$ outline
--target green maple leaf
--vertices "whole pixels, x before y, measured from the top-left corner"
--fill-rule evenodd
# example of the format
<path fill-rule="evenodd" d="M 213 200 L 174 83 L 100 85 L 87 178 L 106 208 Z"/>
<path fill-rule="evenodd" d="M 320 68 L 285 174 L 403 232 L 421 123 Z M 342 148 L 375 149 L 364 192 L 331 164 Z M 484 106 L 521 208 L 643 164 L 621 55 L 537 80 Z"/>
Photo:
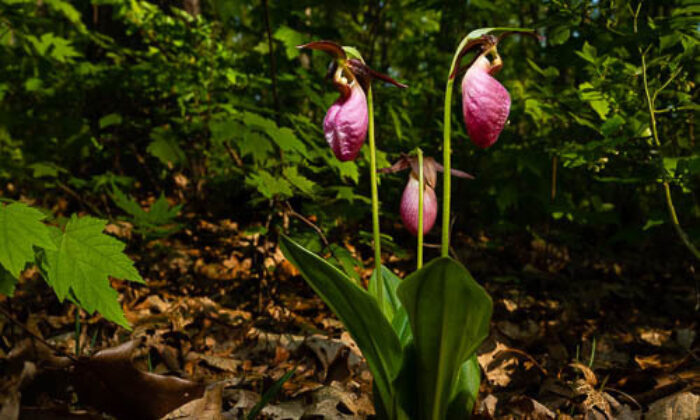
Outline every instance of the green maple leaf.
<path fill-rule="evenodd" d="M 42 212 L 21 203 L 13 203 L 5 206 L 0 203 L 0 264 L 16 278 L 20 275 L 27 263 L 35 260 L 34 247 L 41 247 L 48 250 L 56 249 L 49 236 L 49 230 L 41 221 L 46 217 Z"/>
<path fill-rule="evenodd" d="M 99 312 L 107 319 L 128 328 L 129 325 L 118 302 L 118 293 L 110 286 L 109 277 L 143 283 L 145 283 L 131 261 L 123 252 L 125 245 L 115 238 L 103 233 L 106 221 L 90 217 L 77 218 L 74 214 L 66 225 L 64 232 L 56 228 L 51 228 L 51 235 L 57 249 L 53 251 L 46 251 L 45 262 L 46 280 L 53 288 L 61 301 L 68 297 L 73 298 L 89 313 Z"/>

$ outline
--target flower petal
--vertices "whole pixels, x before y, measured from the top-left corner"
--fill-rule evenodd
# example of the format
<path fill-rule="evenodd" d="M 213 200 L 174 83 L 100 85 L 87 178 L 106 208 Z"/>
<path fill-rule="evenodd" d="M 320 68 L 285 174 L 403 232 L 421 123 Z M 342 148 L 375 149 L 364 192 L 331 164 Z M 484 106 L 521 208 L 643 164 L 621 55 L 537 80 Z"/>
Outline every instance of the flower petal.
<path fill-rule="evenodd" d="M 506 123 L 509 113 L 511 101 L 509 93 L 497 80 L 490 75 L 491 65 L 486 57 L 480 56 L 465 74 L 462 83 L 463 114 L 467 130 L 470 138 L 478 147 L 485 148 L 492 146 L 497 140 Z"/>
<path fill-rule="evenodd" d="M 415 177 L 411 175 L 402 195 L 400 210 L 400 215 L 403 223 L 406 228 L 411 234 L 416 235 L 418 231 L 419 193 L 419 180 Z M 423 233 L 426 234 L 433 228 L 437 215 L 437 200 L 435 192 L 431 187 L 426 186 L 423 196 L 424 200 L 423 219 Z"/>
<path fill-rule="evenodd" d="M 324 134 L 327 141 L 336 157 L 342 161 L 354 160 L 357 156 L 365 140 L 368 127 L 368 111 L 365 93 L 358 83 L 354 83 L 351 88 L 351 92 L 347 99 L 339 98 L 328 110 L 323 123 Z"/>

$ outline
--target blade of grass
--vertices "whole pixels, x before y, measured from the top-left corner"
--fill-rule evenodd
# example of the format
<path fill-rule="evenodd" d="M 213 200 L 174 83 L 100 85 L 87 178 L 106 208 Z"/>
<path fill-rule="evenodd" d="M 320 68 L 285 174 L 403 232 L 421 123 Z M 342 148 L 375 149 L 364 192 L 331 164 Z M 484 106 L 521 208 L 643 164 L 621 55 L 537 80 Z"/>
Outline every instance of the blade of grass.
<path fill-rule="evenodd" d="M 256 419 L 264 407 L 278 394 L 285 382 L 291 378 L 294 374 L 296 372 L 297 366 L 295 366 L 287 372 L 270 387 L 263 395 L 260 400 L 251 410 L 246 417 L 248 420 L 252 420 Z"/>

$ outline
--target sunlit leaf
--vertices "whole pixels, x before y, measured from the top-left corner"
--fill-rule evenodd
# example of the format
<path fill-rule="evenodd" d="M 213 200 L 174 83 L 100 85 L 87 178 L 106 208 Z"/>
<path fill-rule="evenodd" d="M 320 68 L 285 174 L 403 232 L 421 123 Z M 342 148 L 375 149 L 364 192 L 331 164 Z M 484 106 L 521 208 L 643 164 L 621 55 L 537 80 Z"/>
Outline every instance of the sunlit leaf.
<path fill-rule="evenodd" d="M 45 257 L 47 280 L 60 300 L 64 300 L 71 293 L 84 309 L 90 313 L 98 311 L 107 319 L 120 325 L 129 327 L 117 299 L 118 293 L 110 287 L 109 277 L 141 283 L 145 283 L 133 263 L 123 252 L 125 245 L 115 238 L 103 233 L 106 221 L 90 217 L 77 218 L 74 214 L 67 223 L 63 232 L 57 228 L 50 229 L 55 250 L 45 250 Z"/>
<path fill-rule="evenodd" d="M 42 221 L 46 216 L 38 210 L 21 203 L 13 203 L 6 205 L 0 204 L 0 264 L 17 279 L 28 263 L 34 261 L 35 257 L 34 246 L 50 250 L 57 249 L 50 237 L 48 228 Z"/>

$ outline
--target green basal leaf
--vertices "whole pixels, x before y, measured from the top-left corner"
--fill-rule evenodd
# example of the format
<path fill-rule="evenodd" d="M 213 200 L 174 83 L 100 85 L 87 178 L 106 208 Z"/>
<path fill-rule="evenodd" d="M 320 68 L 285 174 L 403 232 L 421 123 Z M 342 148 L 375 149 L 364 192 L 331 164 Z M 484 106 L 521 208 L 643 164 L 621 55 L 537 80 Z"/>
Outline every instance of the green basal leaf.
<path fill-rule="evenodd" d="M 307 250 L 286 236 L 281 236 L 280 245 L 284 254 L 299 270 L 307 282 L 343 323 L 361 350 L 374 377 L 374 384 L 381 403 L 391 419 L 393 412 L 394 389 L 392 385 L 401 365 L 402 354 L 399 341 L 391 326 L 380 310 L 375 299 L 363 289 L 359 287 L 344 274 L 325 260 Z"/>
<path fill-rule="evenodd" d="M 458 383 L 459 369 L 474 353 L 482 341 L 487 337 L 492 308 L 492 301 L 486 291 L 476 282 L 462 265 L 447 257 L 442 257 L 432 261 L 420 270 L 409 275 L 398 288 L 397 294 L 406 309 L 413 334 L 416 352 L 417 399 L 419 418 L 436 420 L 446 418 L 449 404 L 451 400 L 453 387 Z"/>
<path fill-rule="evenodd" d="M 402 305 L 395 315 L 392 321 L 392 327 L 399 338 L 400 343 L 403 349 L 408 343 L 412 338 L 412 333 L 409 322 L 408 315 L 405 308 Z"/>
<path fill-rule="evenodd" d="M 446 418 L 449 419 L 459 420 L 467 418 L 471 415 L 479 390 L 481 378 L 480 369 L 476 354 L 473 354 L 460 368 L 456 384 L 453 388 L 449 404 Z"/>
<path fill-rule="evenodd" d="M 402 280 L 389 269 L 382 265 L 382 271 L 384 289 L 383 293 L 384 301 L 379 303 L 379 305 L 387 320 L 393 320 L 396 313 L 402 305 L 396 295 L 396 290 L 401 281 Z M 379 294 L 377 276 L 376 270 L 374 270 L 370 279 L 368 286 L 368 292 L 376 299 Z"/>

